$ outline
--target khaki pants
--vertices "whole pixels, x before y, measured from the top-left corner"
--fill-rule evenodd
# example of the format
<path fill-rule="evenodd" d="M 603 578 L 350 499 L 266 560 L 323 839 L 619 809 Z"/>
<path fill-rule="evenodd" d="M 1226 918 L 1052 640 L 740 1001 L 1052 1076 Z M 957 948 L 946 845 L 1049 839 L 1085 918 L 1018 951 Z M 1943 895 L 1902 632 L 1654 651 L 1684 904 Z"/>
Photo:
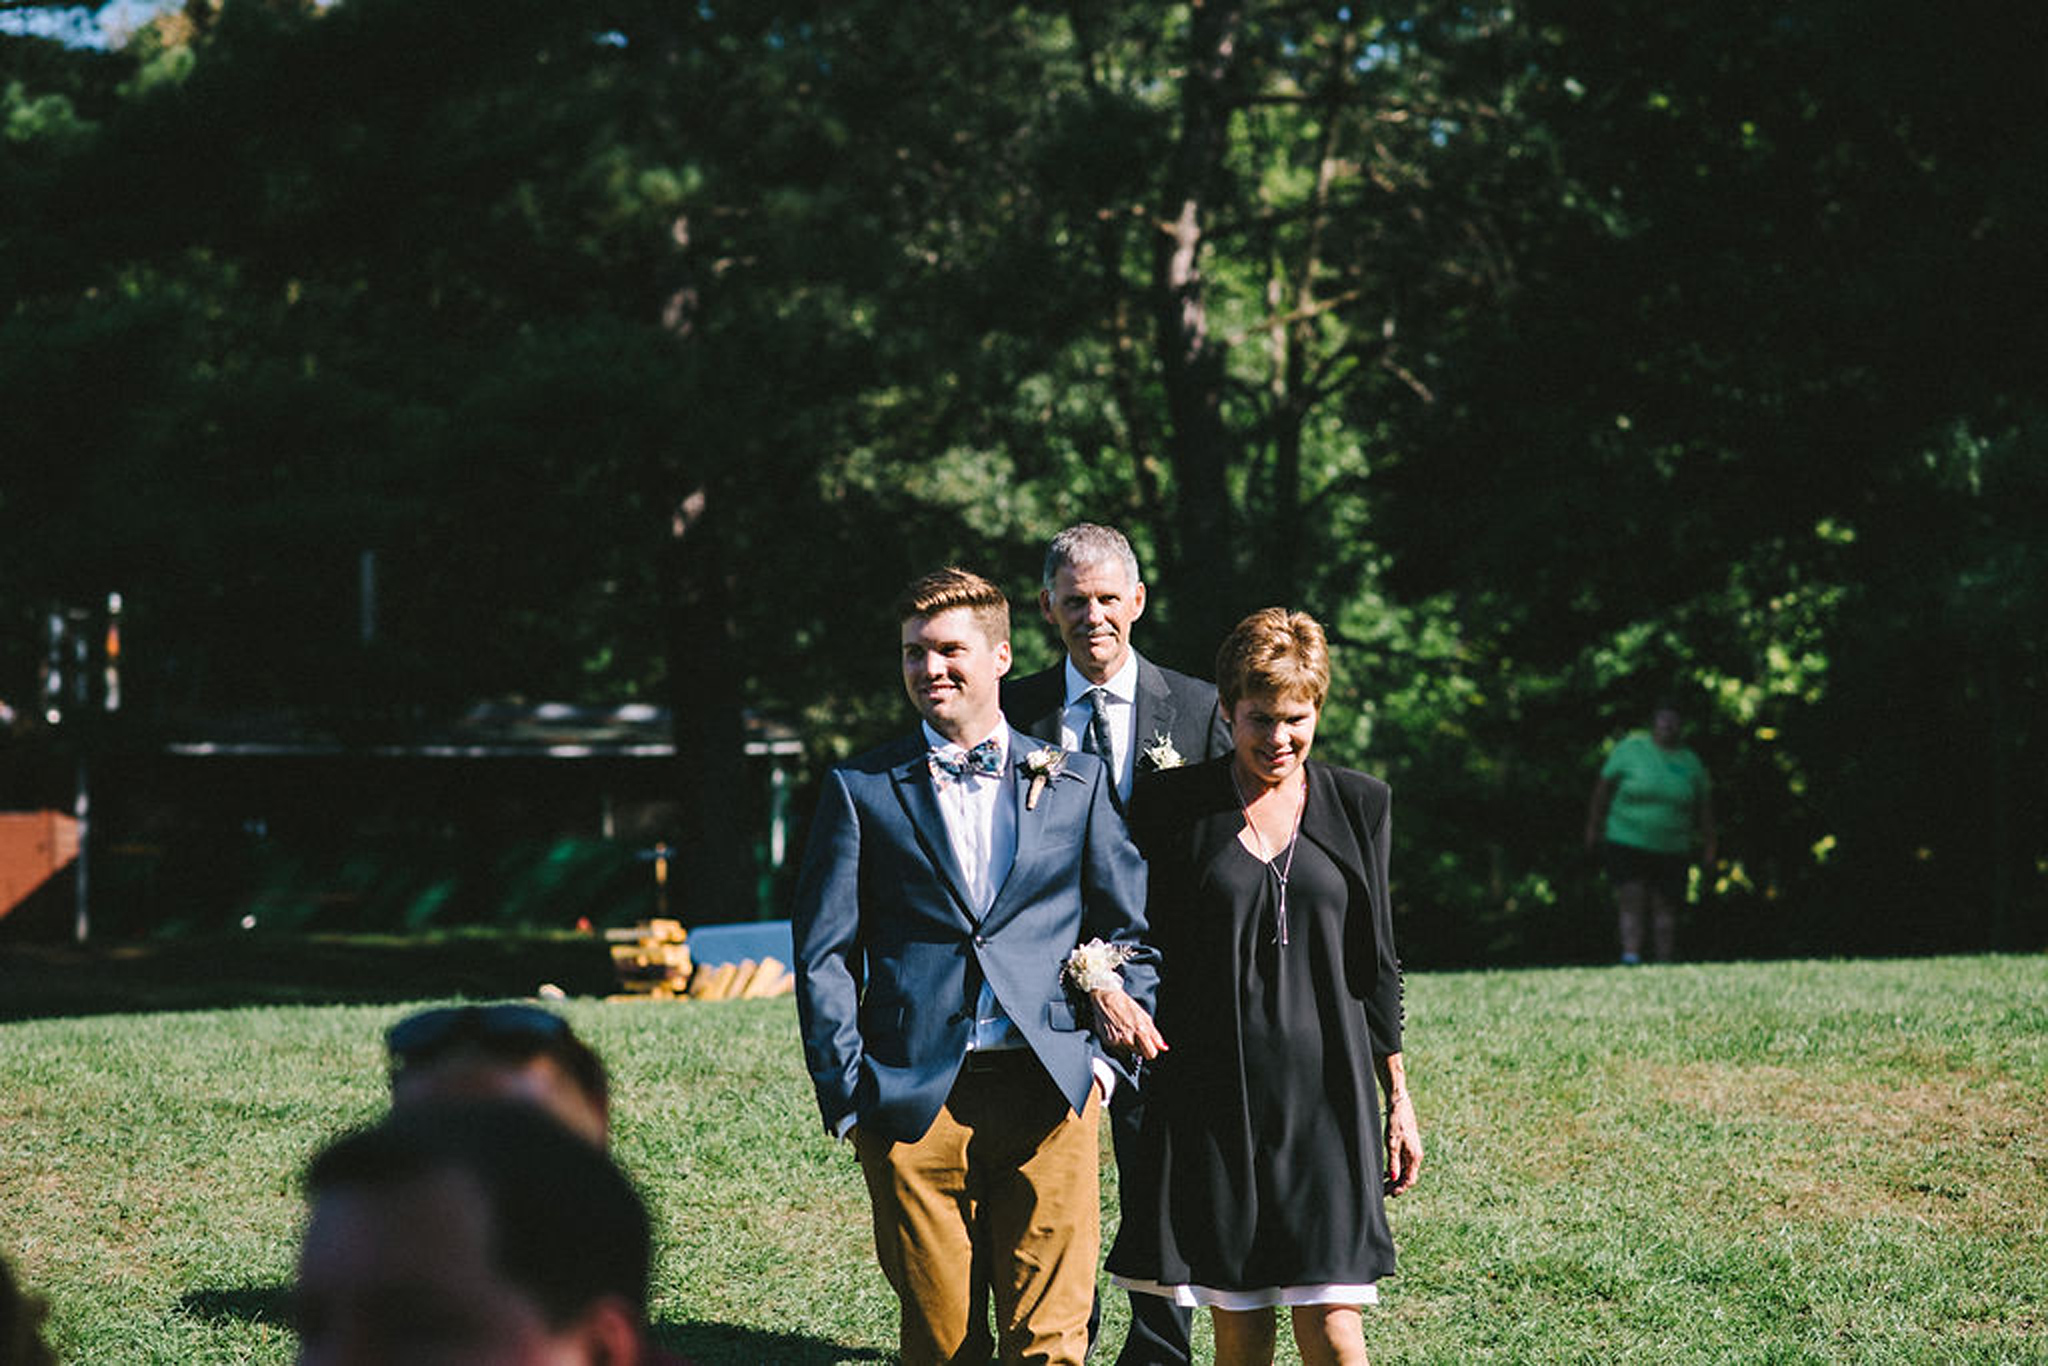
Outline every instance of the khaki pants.
<path fill-rule="evenodd" d="M 856 1145 L 870 1194 L 878 1261 L 901 1306 L 901 1353 L 905 1366 L 988 1362 L 991 1353 L 987 1306 L 994 1302 L 1000 1360 L 1006 1366 L 1081 1366 L 1099 1256 L 1099 1097 L 1092 1091 L 1084 1114 L 1076 1117 L 1032 1053 L 1019 1050 L 988 1055 L 962 1074 L 929 1132 L 913 1143 L 890 1143 L 856 1131 Z"/>

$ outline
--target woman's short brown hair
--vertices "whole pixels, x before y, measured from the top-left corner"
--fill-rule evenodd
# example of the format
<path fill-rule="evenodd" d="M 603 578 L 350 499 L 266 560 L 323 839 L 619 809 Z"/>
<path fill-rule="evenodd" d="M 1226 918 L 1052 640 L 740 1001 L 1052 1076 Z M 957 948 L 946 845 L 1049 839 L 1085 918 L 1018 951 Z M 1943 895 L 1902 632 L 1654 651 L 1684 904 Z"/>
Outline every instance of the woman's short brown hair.
<path fill-rule="evenodd" d="M 1221 644 L 1214 669 L 1221 703 L 1226 714 L 1243 698 L 1253 694 L 1307 699 L 1320 711 L 1327 698 L 1331 680 L 1326 634 L 1320 624 L 1308 614 L 1274 607 L 1255 612 L 1240 621 Z"/>

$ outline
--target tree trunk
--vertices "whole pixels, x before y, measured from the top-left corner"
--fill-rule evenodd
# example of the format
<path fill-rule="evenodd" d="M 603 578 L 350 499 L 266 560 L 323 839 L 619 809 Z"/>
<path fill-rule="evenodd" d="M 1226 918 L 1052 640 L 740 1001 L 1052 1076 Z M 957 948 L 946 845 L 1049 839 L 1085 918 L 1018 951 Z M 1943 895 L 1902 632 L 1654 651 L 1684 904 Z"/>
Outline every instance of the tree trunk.
<path fill-rule="evenodd" d="M 1182 127 L 1169 170 L 1154 266 L 1158 332 L 1169 423 L 1167 454 L 1175 474 L 1174 537 L 1162 555 L 1175 608 L 1173 634 L 1180 658 L 1206 658 L 1248 604 L 1235 570 L 1242 555 L 1227 476 L 1234 443 L 1224 423 L 1222 405 L 1226 350 L 1210 333 L 1201 265 L 1206 219 L 1229 146 L 1230 79 L 1243 17 L 1242 5 L 1198 0 L 1193 4 L 1188 75 L 1182 85 Z"/>
<path fill-rule="evenodd" d="M 759 912 L 752 889 L 752 832 L 740 817 L 750 806 L 745 789 L 744 729 L 717 514 L 710 491 L 701 487 L 682 500 L 673 517 L 664 573 L 669 635 L 668 668 L 680 810 L 677 848 L 669 881 L 669 911 L 689 925 L 756 918 Z"/>

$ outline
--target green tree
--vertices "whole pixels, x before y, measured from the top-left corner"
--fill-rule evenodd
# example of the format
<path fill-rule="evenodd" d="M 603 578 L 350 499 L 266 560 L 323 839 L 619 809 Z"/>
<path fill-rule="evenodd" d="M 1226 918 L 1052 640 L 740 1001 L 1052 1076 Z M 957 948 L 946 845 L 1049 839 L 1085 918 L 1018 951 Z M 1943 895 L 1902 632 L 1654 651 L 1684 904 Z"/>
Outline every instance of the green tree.
<path fill-rule="evenodd" d="M 1446 422 L 1382 480 L 1395 588 L 1409 596 L 1451 592 L 1491 620 L 1523 683 L 1558 678 L 1587 722 L 1632 714 L 1659 687 L 1686 686 L 1702 701 L 1729 801 L 1736 890 L 1754 886 L 1752 938 L 1779 948 L 1904 947 L 1979 936 L 1975 907 L 1997 922 L 1999 942 L 2030 942 L 2043 918 L 2038 838 L 2015 833 L 2027 796 L 2010 778 L 2039 753 L 2008 708 L 2041 692 L 2039 604 L 2017 545 L 2040 537 L 2038 411 L 2027 377 L 2048 349 L 2039 313 L 2041 198 L 2012 190 L 2048 153 L 2013 84 L 2044 38 L 2040 22 L 1966 6 L 1932 19 L 1828 4 L 1723 6 L 1710 14 L 1628 3 L 1552 3 L 1523 12 L 1544 49 L 1525 107 L 1558 167 L 1566 198 L 1528 223 L 1518 283 L 1445 392 Z M 1475 745 L 1508 746 L 1525 719 L 1510 707 L 1482 720 Z M 1583 762 L 1527 789 L 1567 790 Z M 1996 696 L 2000 719 L 1984 727 L 1982 699 Z"/>
<path fill-rule="evenodd" d="M 1572 851 L 1601 742 L 1667 688 L 1692 695 L 1729 816 L 1725 950 L 1917 943 L 1907 904 L 1937 884 L 1986 911 L 1955 934 L 2027 943 L 2042 912 L 2039 836 L 2017 817 L 2040 756 L 2039 495 L 2040 198 L 2023 189 L 2048 154 L 2025 104 L 2041 20 L 1998 23 L 1974 3 L 1935 16 L 1812 0 L 1691 12 L 1624 0 L 1315 8 L 1283 3 L 558 5 L 542 0 L 345 0 L 324 8 L 246 1 L 185 6 L 112 54 L 0 39 L 0 367 L 9 468 L 0 483 L 1 587 L 19 604 L 130 592 L 138 692 L 166 705 L 300 704 L 382 728 L 477 696 L 662 697 L 675 705 L 703 845 L 720 848 L 739 705 L 799 716 L 825 759 L 901 725 L 885 603 L 902 580 L 949 559 L 994 572 L 1027 610 L 1044 537 L 1083 516 L 1130 529 L 1156 588 L 1146 648 L 1195 670 L 1243 610 L 1286 601 L 1331 622 L 1341 651 L 1325 754 L 1390 773 L 1402 794 L 1404 931 L 1428 961 L 1601 953 L 1600 888 Z M 356 565 L 376 550 L 384 587 L 377 640 L 355 639 Z M 1874 928 L 1811 914 L 1816 904 L 1885 907 Z M 1919 822 L 1899 817 L 1901 788 L 1938 794 Z M 1873 782 L 1869 736 L 1905 769 Z M 1053 656 L 1027 629 L 1023 664 Z"/>

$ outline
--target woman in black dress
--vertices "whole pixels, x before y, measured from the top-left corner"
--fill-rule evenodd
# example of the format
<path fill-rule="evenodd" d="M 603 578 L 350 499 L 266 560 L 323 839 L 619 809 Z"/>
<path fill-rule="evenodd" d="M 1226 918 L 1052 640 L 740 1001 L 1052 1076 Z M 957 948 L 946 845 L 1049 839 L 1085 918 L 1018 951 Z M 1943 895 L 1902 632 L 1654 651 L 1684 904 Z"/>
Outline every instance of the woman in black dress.
<path fill-rule="evenodd" d="M 1279 1306 L 1289 1306 L 1298 1350 L 1307 1364 L 1366 1362 L 1361 1310 L 1395 1262 L 1382 1199 L 1412 1186 L 1423 1154 L 1401 1059 L 1401 983 L 1388 902 L 1388 788 L 1376 778 L 1306 760 L 1330 680 L 1324 631 L 1309 615 L 1273 608 L 1244 619 L 1220 648 L 1216 681 L 1234 744 L 1229 756 L 1154 776 L 1133 803 L 1131 827 L 1150 864 L 1149 922 L 1163 961 L 1156 1023 L 1172 1048 L 1151 1065 L 1138 1158 L 1121 1169 L 1122 1219 L 1107 1265 L 1119 1285 L 1213 1310 L 1218 1366 L 1272 1362 Z"/>

